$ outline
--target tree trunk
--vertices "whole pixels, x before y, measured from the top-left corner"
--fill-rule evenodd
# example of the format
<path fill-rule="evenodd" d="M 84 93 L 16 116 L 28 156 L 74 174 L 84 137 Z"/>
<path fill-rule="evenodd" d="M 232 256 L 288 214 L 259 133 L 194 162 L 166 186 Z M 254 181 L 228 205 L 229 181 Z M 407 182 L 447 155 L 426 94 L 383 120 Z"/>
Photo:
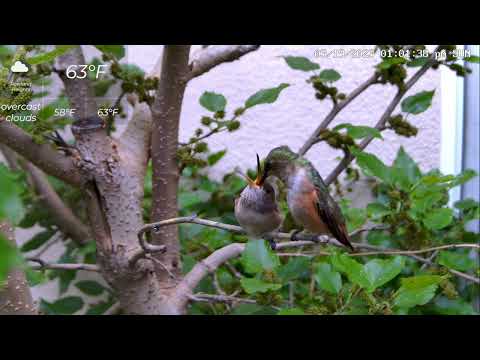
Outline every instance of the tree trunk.
<path fill-rule="evenodd" d="M 18 269 L 12 269 L 8 275 L 5 284 L 0 284 L 0 315 L 36 315 L 37 311 L 33 301 L 30 289 L 23 271 Z M 16 244 L 13 227 L 5 221 L 0 221 L 0 231 L 15 247 Z"/>

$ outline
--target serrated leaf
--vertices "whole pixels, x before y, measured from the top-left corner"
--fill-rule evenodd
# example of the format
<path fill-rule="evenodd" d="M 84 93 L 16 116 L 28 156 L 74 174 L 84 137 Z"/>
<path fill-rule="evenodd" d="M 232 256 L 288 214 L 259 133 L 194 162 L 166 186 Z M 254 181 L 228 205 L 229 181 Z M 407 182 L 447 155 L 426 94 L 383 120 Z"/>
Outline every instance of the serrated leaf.
<path fill-rule="evenodd" d="M 393 169 L 398 170 L 394 172 L 394 180 L 402 181 L 406 181 L 410 185 L 414 184 L 421 178 L 422 174 L 416 162 L 407 154 L 402 145 L 398 151 L 395 159 L 393 165 Z"/>
<path fill-rule="evenodd" d="M 251 240 L 246 244 L 245 249 L 242 255 L 241 260 L 244 267 L 245 271 L 251 274 L 259 273 L 265 271 L 265 270 L 270 271 L 275 269 L 280 265 L 280 261 L 277 254 L 273 252 L 267 244 L 265 240 Z"/>
<path fill-rule="evenodd" d="M 87 280 L 83 280 L 85 281 L 80 281 L 75 284 L 75 285 L 79 290 L 88 295 L 95 296 L 97 296 L 101 294 L 105 291 L 105 289 L 102 285 L 95 281 Z"/>
<path fill-rule="evenodd" d="M 241 304 L 238 306 L 236 306 L 232 312 L 232 315 L 274 315 L 276 311 L 272 308 L 255 304 Z"/>
<path fill-rule="evenodd" d="M 113 301 L 103 301 L 105 302 L 100 302 L 94 305 L 91 305 L 86 313 L 86 315 L 100 315 L 104 314 L 107 310 L 111 308 L 115 302 Z"/>
<path fill-rule="evenodd" d="M 475 55 L 470 56 L 466 57 L 462 60 L 464 60 L 471 63 L 480 63 L 480 57 Z"/>
<path fill-rule="evenodd" d="M 227 102 L 226 98 L 223 95 L 212 92 L 204 92 L 202 96 L 200 97 L 199 102 L 203 107 L 212 112 L 226 111 L 225 110 L 225 109 Z"/>
<path fill-rule="evenodd" d="M 70 315 L 78 311 L 83 307 L 84 303 L 81 297 L 74 296 L 70 296 L 68 297 L 62 298 L 52 303 L 50 303 L 42 299 L 40 303 L 40 311 L 50 315 Z"/>
<path fill-rule="evenodd" d="M 285 56 L 284 58 L 288 66 L 293 69 L 297 70 L 306 71 L 310 71 L 319 69 L 320 67 L 317 63 L 311 62 L 308 58 L 304 57 L 289 56 Z"/>
<path fill-rule="evenodd" d="M 418 57 L 408 62 L 407 65 L 409 67 L 419 67 L 424 65 L 428 62 L 429 58 L 427 57 Z"/>
<path fill-rule="evenodd" d="M 439 230 L 444 228 L 452 222 L 453 218 L 453 213 L 452 209 L 448 208 L 437 208 L 427 213 L 423 221 L 426 227 L 432 230 Z"/>
<path fill-rule="evenodd" d="M 382 217 L 391 213 L 391 210 L 383 204 L 376 202 L 367 205 L 367 216 L 372 219 L 375 220 L 381 219 Z"/>
<path fill-rule="evenodd" d="M 363 265 L 358 262 L 350 257 L 344 254 L 335 254 L 330 258 L 331 263 L 335 269 L 347 275 L 350 281 L 356 284 L 365 289 L 369 288 L 370 284 L 368 278 L 367 278 L 363 268 Z"/>
<path fill-rule="evenodd" d="M 242 287 L 248 294 L 263 293 L 280 289 L 283 286 L 280 284 L 268 283 L 256 278 L 245 278 L 245 277 L 240 280 Z"/>
<path fill-rule="evenodd" d="M 427 110 L 431 105 L 435 90 L 430 91 L 422 91 L 415 95 L 408 97 L 402 101 L 401 106 L 402 111 L 406 113 L 415 114 L 415 115 L 423 112 Z"/>
<path fill-rule="evenodd" d="M 0 164 L 0 219 L 7 219 L 14 225 L 18 224 L 22 219 L 25 213 L 21 196 L 22 190 L 16 175 L 11 172 L 2 164 Z"/>
<path fill-rule="evenodd" d="M 336 131 L 343 129 L 344 127 L 347 131 L 347 134 L 353 138 L 356 139 L 364 138 L 368 136 L 370 136 L 374 138 L 378 138 L 382 139 L 381 133 L 378 129 L 367 126 L 357 126 L 346 123 L 343 123 L 338 125 L 331 130 Z"/>
<path fill-rule="evenodd" d="M 302 309 L 298 308 L 283 308 L 285 309 L 281 309 L 277 314 L 278 315 L 305 315 L 304 311 Z"/>
<path fill-rule="evenodd" d="M 433 311 L 437 314 L 444 315 L 479 315 L 479 313 L 474 310 L 471 303 L 467 303 L 461 299 L 449 299 L 443 296 L 439 297 L 435 301 L 435 303 L 433 307 Z"/>
<path fill-rule="evenodd" d="M 368 262 L 363 266 L 365 274 L 370 284 L 366 291 L 373 292 L 377 288 L 382 286 L 396 277 L 403 270 L 405 263 L 405 259 L 401 256 L 397 256 L 392 259 L 383 260 L 381 259 L 375 259 Z"/>
<path fill-rule="evenodd" d="M 331 264 L 325 263 L 318 263 L 315 267 L 315 279 L 317 283 L 321 289 L 333 294 L 338 294 L 342 287 L 342 283 L 341 276 L 338 272 L 332 270 Z"/>
<path fill-rule="evenodd" d="M 404 64 L 406 61 L 406 59 L 402 57 L 387 57 L 383 59 L 381 63 L 380 63 L 376 66 L 378 69 L 385 70 L 389 68 L 394 65 L 400 64 Z"/>
<path fill-rule="evenodd" d="M 97 49 L 104 53 L 106 53 L 112 55 L 118 60 L 122 59 L 125 55 L 125 47 L 122 45 L 94 45 Z"/>
<path fill-rule="evenodd" d="M 286 264 L 281 266 L 278 270 L 278 275 L 283 283 L 300 278 L 308 275 L 309 271 L 310 259 L 303 257 L 291 257 Z"/>
<path fill-rule="evenodd" d="M 281 83 L 278 87 L 266 89 L 261 90 L 256 93 L 247 99 L 245 103 L 245 108 L 250 108 L 257 105 L 275 102 L 282 91 L 290 85 L 285 83 Z"/>
<path fill-rule="evenodd" d="M 51 61 L 60 56 L 66 53 L 72 49 L 78 46 L 79 45 L 57 45 L 54 50 L 34 56 L 26 60 L 29 64 L 34 65 L 40 64 Z"/>
<path fill-rule="evenodd" d="M 423 305 L 430 301 L 435 295 L 439 283 L 443 280 L 443 276 L 433 275 L 420 275 L 415 277 L 403 278 L 402 281 L 402 285 L 396 294 L 394 301 L 394 306 L 401 308 L 411 308 L 418 305 Z"/>
<path fill-rule="evenodd" d="M 332 69 L 326 69 L 321 72 L 318 78 L 323 82 L 334 82 L 340 79 L 341 77 L 341 75 L 336 71 Z"/>
<path fill-rule="evenodd" d="M 209 165 L 212 166 L 216 164 L 219 160 L 223 158 L 226 153 L 226 150 L 222 150 L 208 156 L 207 160 Z"/>
<path fill-rule="evenodd" d="M 38 248 L 44 244 L 54 235 L 56 231 L 51 230 L 48 230 L 38 233 L 34 236 L 28 241 L 22 245 L 21 250 L 23 252 L 28 252 L 34 250 Z"/>
<path fill-rule="evenodd" d="M 467 271 L 478 268 L 478 263 L 474 260 L 470 258 L 468 253 L 459 253 L 451 251 L 441 251 L 438 257 L 438 263 L 449 268 L 461 271 Z"/>
<path fill-rule="evenodd" d="M 355 148 L 351 147 L 350 149 L 352 154 L 356 156 L 356 162 L 368 175 L 375 176 L 387 183 L 391 183 L 391 169 L 387 166 L 379 159 L 375 155 L 361 151 Z"/>
<path fill-rule="evenodd" d="M 21 259 L 18 253 L 16 248 L 9 242 L 2 232 L 0 232 L 0 292 L 1 290 L 1 285 L 6 278 L 11 269 L 17 265 L 21 264 Z"/>

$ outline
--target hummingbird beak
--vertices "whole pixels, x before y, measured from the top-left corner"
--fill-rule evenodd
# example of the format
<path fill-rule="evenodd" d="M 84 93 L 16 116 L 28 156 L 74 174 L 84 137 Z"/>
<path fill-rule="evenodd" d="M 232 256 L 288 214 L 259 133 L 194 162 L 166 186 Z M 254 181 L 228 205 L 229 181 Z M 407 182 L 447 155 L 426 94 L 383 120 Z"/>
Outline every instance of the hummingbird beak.
<path fill-rule="evenodd" d="M 239 170 L 237 168 L 236 173 L 238 174 L 246 180 L 248 184 L 248 186 L 252 187 L 257 186 L 254 180 L 251 179 L 248 175 L 244 174 Z"/>
<path fill-rule="evenodd" d="M 256 185 L 261 187 L 263 184 L 267 176 L 267 173 L 265 172 L 262 173 L 262 170 L 260 164 L 260 160 L 258 154 L 256 154 L 257 160 L 257 176 L 254 182 L 255 184 Z"/>

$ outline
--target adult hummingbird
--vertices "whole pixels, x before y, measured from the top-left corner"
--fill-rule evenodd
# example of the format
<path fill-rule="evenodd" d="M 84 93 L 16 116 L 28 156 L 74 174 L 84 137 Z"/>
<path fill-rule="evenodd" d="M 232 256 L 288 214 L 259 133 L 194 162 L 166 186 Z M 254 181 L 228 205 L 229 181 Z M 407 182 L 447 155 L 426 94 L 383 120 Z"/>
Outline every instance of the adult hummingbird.
<path fill-rule="evenodd" d="M 354 249 L 349 240 L 344 218 L 338 205 L 330 195 L 327 187 L 320 175 L 311 163 L 306 159 L 293 152 L 288 146 L 281 146 L 271 150 L 265 161 L 264 176 L 274 175 L 282 181 L 287 188 L 287 200 L 288 206 L 294 220 L 308 231 L 314 234 L 329 234 L 336 238 L 340 243 L 353 251 Z"/>
<path fill-rule="evenodd" d="M 272 249 L 276 249 L 276 244 L 270 233 L 278 229 L 283 221 L 283 217 L 278 207 L 276 199 L 276 191 L 272 184 L 266 181 L 266 173 L 262 174 L 259 157 L 257 153 L 257 175 L 255 180 L 250 179 L 247 175 L 243 175 L 246 179 L 248 184 L 241 193 L 240 196 L 235 199 L 234 210 L 236 218 L 239 223 L 249 236 L 256 238 L 263 238 L 268 241 Z"/>

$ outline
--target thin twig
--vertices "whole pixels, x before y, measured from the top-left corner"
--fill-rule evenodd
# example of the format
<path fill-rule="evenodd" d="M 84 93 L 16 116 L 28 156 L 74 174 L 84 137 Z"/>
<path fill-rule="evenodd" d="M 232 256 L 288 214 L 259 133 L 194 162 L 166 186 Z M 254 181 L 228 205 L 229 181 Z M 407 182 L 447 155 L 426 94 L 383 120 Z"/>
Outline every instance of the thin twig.
<path fill-rule="evenodd" d="M 320 134 L 322 130 L 326 129 L 338 114 L 344 108 L 359 95 L 371 86 L 377 82 L 379 75 L 375 73 L 374 75 L 373 75 L 358 87 L 351 92 L 343 101 L 334 105 L 334 106 L 325 118 L 298 152 L 300 155 L 304 155 L 318 140 Z"/>
<path fill-rule="evenodd" d="M 39 265 L 32 265 L 30 269 L 37 270 L 43 270 L 47 269 L 58 270 L 82 270 L 95 272 L 99 272 L 101 268 L 97 265 L 91 264 L 63 263 L 48 263 L 38 258 L 25 258 L 26 261 L 36 262 Z"/>
<path fill-rule="evenodd" d="M 436 62 L 433 54 L 438 50 L 435 50 L 432 54 L 427 62 L 405 83 L 404 87 L 400 88 L 375 126 L 376 129 L 383 129 L 386 123 L 397 106 L 408 91 Z M 353 160 L 355 156 L 349 152 L 328 176 L 324 182 L 329 186 L 340 174 Z M 368 136 L 362 141 L 358 147 L 360 150 L 364 150 L 374 138 L 373 136 Z"/>

